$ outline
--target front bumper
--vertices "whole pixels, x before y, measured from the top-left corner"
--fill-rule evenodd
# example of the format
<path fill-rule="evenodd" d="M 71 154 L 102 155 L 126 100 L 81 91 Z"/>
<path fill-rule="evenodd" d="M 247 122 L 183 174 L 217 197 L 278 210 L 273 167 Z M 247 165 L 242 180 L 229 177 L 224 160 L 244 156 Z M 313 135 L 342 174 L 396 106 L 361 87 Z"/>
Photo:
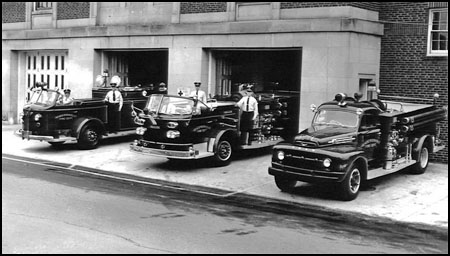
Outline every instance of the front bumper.
<path fill-rule="evenodd" d="M 192 150 L 174 150 L 160 149 L 141 146 L 134 142 L 130 144 L 130 150 L 133 152 L 160 157 L 164 157 L 178 159 L 196 159 L 213 156 L 215 154 L 210 152 L 206 152 L 206 150 L 200 150 L 204 148 L 197 144 L 192 145 Z M 164 145 L 163 143 L 159 145 Z"/>
<path fill-rule="evenodd" d="M 61 136 L 58 138 L 53 137 L 53 136 L 38 135 L 34 135 L 33 136 L 32 131 L 27 131 L 20 129 L 19 129 L 14 132 L 14 134 L 17 136 L 22 138 L 23 139 L 31 140 L 35 140 L 51 142 L 61 142 L 76 141 L 76 138 L 73 137 Z"/>
<path fill-rule="evenodd" d="M 339 182 L 343 180 L 346 172 L 338 172 L 323 170 L 315 170 L 304 168 L 289 166 L 277 163 L 272 162 L 272 167 L 267 168 L 270 175 L 289 178 L 290 179 L 307 182 Z"/>

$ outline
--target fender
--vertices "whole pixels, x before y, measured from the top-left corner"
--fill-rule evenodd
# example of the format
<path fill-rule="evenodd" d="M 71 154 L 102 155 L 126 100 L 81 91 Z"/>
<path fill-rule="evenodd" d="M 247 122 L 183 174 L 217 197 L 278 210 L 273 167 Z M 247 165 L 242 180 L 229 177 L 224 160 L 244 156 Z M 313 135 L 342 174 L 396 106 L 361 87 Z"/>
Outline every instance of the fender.
<path fill-rule="evenodd" d="M 92 122 L 101 127 L 101 133 L 104 133 L 105 129 L 103 122 L 100 119 L 91 117 L 83 117 L 76 119 L 74 123 L 73 124 L 72 129 L 76 138 L 79 139 L 79 137 L 82 127 L 89 122 Z"/>
<path fill-rule="evenodd" d="M 365 168 L 359 171 L 361 171 L 362 178 L 361 176 L 361 181 L 363 181 L 367 180 L 368 164 L 368 159 L 363 156 L 359 155 L 352 159 L 347 166 L 347 168 L 353 164 L 353 163 L 358 162 L 361 164 L 362 162 L 362 168 Z M 346 172 L 346 174 L 342 177 L 345 177 L 348 173 L 351 170 L 347 169 Z"/>
<path fill-rule="evenodd" d="M 226 129 L 222 130 L 216 130 L 214 131 L 209 135 L 210 139 L 214 139 L 213 150 L 215 153 L 218 145 L 218 143 L 223 136 L 227 134 L 231 134 L 232 141 L 230 141 L 232 147 L 234 147 L 236 146 L 234 142 L 235 138 L 237 137 L 236 130 L 234 129 Z"/>
<path fill-rule="evenodd" d="M 433 136 L 426 134 L 428 135 L 423 135 L 416 144 L 414 148 L 413 147 L 413 151 L 414 155 L 418 154 L 423 145 L 428 138 L 429 136 L 431 140 L 432 139 L 431 137 Z M 431 147 L 430 151 L 433 152 L 433 149 L 434 145 L 431 145 L 432 149 Z"/>

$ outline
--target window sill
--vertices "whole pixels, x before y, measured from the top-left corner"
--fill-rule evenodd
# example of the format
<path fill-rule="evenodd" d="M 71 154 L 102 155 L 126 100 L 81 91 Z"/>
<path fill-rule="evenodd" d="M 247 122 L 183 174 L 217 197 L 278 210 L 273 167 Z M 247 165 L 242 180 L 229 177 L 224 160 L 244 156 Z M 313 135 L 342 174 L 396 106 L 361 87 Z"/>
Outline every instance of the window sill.
<path fill-rule="evenodd" d="M 448 59 L 448 55 L 428 55 L 424 57 L 421 59 L 424 61 L 447 61 Z"/>
<path fill-rule="evenodd" d="M 42 10 L 38 10 L 32 11 L 32 15 L 41 15 L 48 14 L 52 14 L 53 10 L 51 9 L 44 9 Z"/>

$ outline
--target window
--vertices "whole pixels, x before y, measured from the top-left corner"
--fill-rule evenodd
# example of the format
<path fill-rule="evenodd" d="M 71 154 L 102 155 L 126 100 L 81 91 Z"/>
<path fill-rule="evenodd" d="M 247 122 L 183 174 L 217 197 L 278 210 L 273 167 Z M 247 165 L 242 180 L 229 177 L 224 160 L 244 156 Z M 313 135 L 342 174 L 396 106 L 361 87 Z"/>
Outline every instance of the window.
<path fill-rule="evenodd" d="M 41 10 L 45 10 L 52 9 L 52 2 L 35 2 L 35 11 Z"/>
<path fill-rule="evenodd" d="M 443 55 L 448 56 L 448 9 L 432 9 L 430 11 L 428 35 L 428 55 L 436 56 Z"/>

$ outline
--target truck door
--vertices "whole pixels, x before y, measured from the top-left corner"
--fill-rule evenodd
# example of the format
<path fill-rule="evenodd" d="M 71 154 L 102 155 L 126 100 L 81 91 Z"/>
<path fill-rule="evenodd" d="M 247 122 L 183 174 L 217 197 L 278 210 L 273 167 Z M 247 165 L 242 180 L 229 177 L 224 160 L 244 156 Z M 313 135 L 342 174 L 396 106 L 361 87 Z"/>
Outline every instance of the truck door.
<path fill-rule="evenodd" d="M 365 152 L 368 159 L 374 159 L 375 157 L 374 155 L 377 153 L 380 145 L 380 130 L 381 126 L 377 115 L 369 113 L 365 113 L 362 117 L 358 134 L 358 146 Z"/>

